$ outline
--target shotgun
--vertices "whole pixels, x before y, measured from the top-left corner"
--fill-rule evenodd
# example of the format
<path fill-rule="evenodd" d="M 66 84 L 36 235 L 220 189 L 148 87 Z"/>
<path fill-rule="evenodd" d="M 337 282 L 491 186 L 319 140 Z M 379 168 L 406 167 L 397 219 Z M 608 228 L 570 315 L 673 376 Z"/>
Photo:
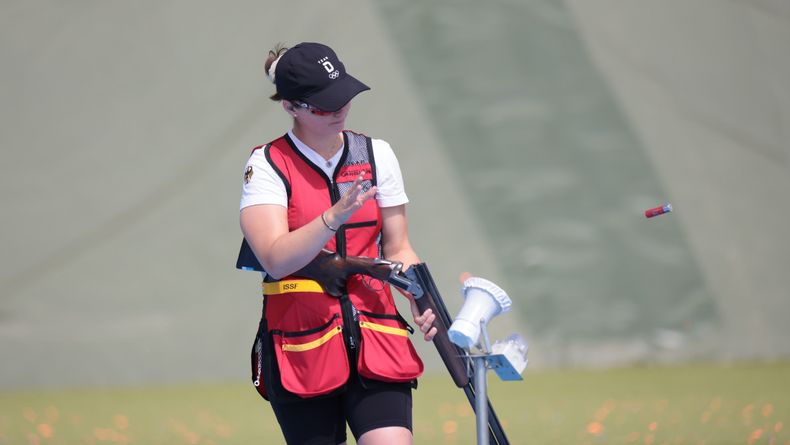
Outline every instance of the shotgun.
<path fill-rule="evenodd" d="M 312 279 L 318 282 L 328 294 L 338 297 L 343 296 L 347 279 L 350 275 L 363 274 L 389 283 L 412 294 L 420 313 L 430 308 L 436 316 L 433 326 L 438 329 L 433 342 L 456 386 L 464 390 L 466 397 L 474 410 L 476 395 L 473 381 L 474 369 L 469 362 L 468 353 L 450 341 L 447 332 L 452 320 L 425 263 L 415 264 L 404 272 L 402 263 L 378 258 L 361 257 L 357 256 L 345 257 L 323 248 L 316 257 L 306 266 L 292 275 Z M 508 445 L 509 441 L 489 399 L 488 402 L 489 443 L 496 445 Z M 262 267 L 244 239 L 236 267 L 243 270 L 263 271 Z"/>
<path fill-rule="evenodd" d="M 343 294 L 348 276 L 354 274 L 364 274 L 389 283 L 412 294 L 420 313 L 430 308 L 436 316 L 433 326 L 437 327 L 437 334 L 433 337 L 433 342 L 456 386 L 462 389 L 474 410 L 477 396 L 472 379 L 475 370 L 470 364 L 467 352 L 450 341 L 447 332 L 452 320 L 425 263 L 414 264 L 406 272 L 402 271 L 402 263 L 377 258 L 359 257 L 343 257 L 324 248 L 313 261 L 293 275 L 316 280 L 329 295 L 338 296 Z M 489 443 L 496 445 L 509 445 L 509 441 L 490 401 L 487 399 L 489 439 Z"/>
<path fill-rule="evenodd" d="M 436 316 L 433 326 L 438 330 L 433 341 L 456 386 L 463 387 L 470 383 L 464 351 L 450 341 L 447 331 L 449 327 L 437 308 L 435 297 L 422 286 L 414 268 L 420 266 L 424 267 L 424 263 L 412 267 L 406 273 L 402 272 L 403 263 L 383 259 L 353 256 L 343 257 L 324 248 L 312 262 L 292 275 L 316 280 L 330 295 L 339 297 L 343 294 L 347 278 L 351 275 L 362 274 L 387 282 L 413 295 L 417 306 L 421 313 L 430 308 Z"/>

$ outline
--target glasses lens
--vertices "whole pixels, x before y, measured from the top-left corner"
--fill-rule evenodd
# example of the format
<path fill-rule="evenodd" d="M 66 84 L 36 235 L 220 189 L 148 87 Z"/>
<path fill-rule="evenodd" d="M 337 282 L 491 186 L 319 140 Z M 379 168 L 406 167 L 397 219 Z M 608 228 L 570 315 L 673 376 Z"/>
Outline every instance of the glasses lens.
<path fill-rule="evenodd" d="M 294 101 L 293 100 L 293 104 L 300 108 L 308 110 L 311 114 L 319 116 L 325 116 L 335 113 L 332 111 L 324 111 L 304 102 Z"/>
<path fill-rule="evenodd" d="M 334 113 L 335 112 L 321 110 L 311 106 L 308 110 L 313 114 L 319 116 L 326 116 Z"/>

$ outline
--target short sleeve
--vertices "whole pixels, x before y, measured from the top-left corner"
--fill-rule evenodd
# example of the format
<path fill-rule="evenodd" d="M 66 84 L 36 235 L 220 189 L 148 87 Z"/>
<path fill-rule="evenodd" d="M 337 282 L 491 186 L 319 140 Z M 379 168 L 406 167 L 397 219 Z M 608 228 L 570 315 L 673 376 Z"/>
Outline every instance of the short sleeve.
<path fill-rule="evenodd" d="M 266 159 L 265 152 L 266 148 L 261 148 L 254 151 L 248 160 L 244 168 L 243 175 L 242 195 L 241 196 L 240 209 L 253 205 L 268 204 L 274 204 L 287 207 L 287 193 L 285 185 L 280 177 Z"/>
<path fill-rule="evenodd" d="M 388 143 L 379 139 L 372 139 L 372 146 L 376 167 L 378 191 L 376 197 L 379 207 L 392 207 L 408 203 L 408 198 L 405 192 L 405 188 L 399 164 L 394 152 Z"/>

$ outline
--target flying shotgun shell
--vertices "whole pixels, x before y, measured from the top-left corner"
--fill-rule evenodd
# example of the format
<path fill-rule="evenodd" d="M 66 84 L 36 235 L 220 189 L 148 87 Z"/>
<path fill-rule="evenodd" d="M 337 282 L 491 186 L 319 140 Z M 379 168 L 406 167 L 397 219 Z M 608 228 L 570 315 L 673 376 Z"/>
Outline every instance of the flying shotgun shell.
<path fill-rule="evenodd" d="M 645 211 L 645 217 L 650 218 L 667 213 L 671 212 L 673 209 L 671 203 L 666 203 L 664 205 L 649 209 Z"/>

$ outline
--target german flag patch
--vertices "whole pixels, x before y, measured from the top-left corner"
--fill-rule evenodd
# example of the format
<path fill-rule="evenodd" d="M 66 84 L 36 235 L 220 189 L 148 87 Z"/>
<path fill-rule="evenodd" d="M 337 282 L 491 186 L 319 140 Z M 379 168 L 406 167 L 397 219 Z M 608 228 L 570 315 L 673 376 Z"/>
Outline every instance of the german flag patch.
<path fill-rule="evenodd" d="M 250 164 L 250 166 L 248 166 L 244 174 L 244 182 L 245 184 L 249 184 L 253 176 L 253 168 Z"/>

